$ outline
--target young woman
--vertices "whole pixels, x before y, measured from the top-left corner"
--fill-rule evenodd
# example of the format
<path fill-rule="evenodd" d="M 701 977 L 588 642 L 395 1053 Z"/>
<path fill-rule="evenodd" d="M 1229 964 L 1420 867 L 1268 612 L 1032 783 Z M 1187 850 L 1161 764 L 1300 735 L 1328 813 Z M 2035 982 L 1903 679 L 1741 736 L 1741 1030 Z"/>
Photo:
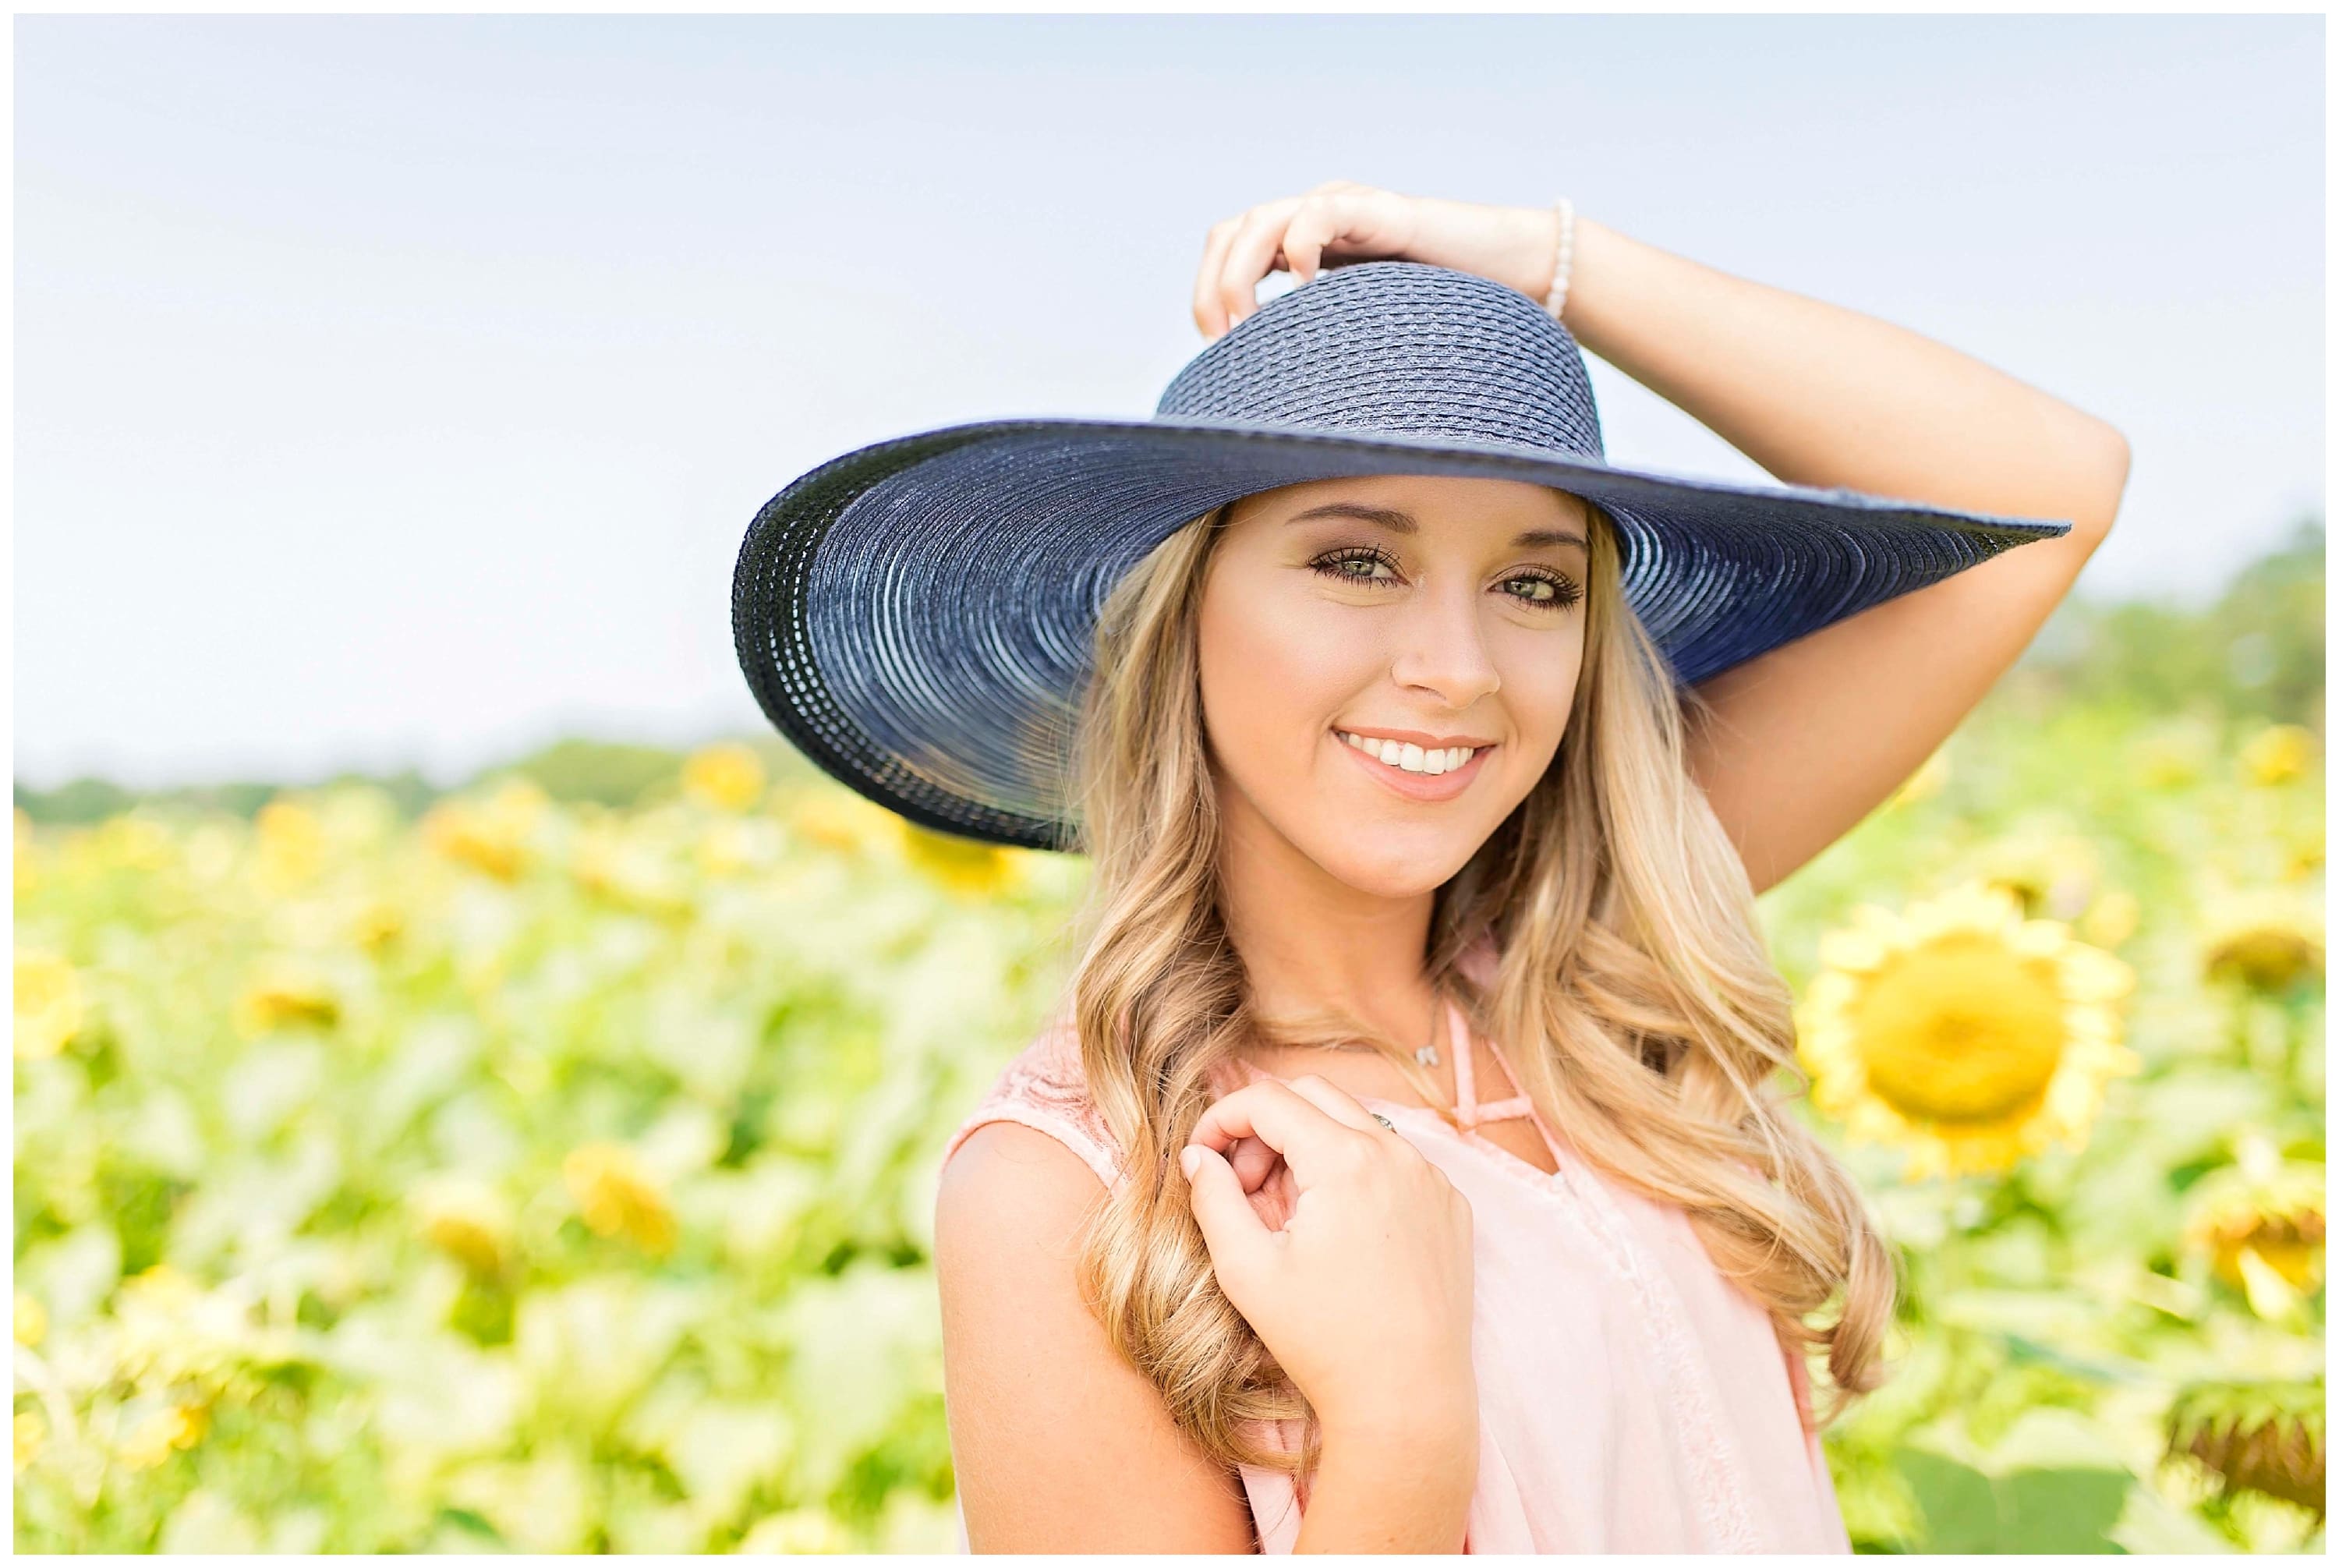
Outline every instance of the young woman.
<path fill-rule="evenodd" d="M 1571 212 L 1475 207 L 1335 182 L 1213 227 L 1193 301 L 1209 347 L 1163 399 L 1170 418 L 1374 433 L 1369 460 L 1318 435 L 1314 470 L 1234 446 L 1219 490 L 1155 485 L 1188 518 L 1124 561 L 1034 523 L 1019 573 L 1081 549 L 1100 598 L 1061 796 L 1094 869 L 1066 1004 L 949 1140 L 934 1215 L 950 1430 L 966 1543 L 981 1551 L 1843 1551 L 1847 1544 L 1820 1449 L 1805 1356 L 1821 1354 L 1835 1407 L 1874 1385 L 1894 1287 L 1889 1256 L 1844 1173 L 1781 1102 L 1793 1052 L 1789 992 L 1767 956 L 1752 901 L 1857 823 L 1919 765 L 2018 655 L 2109 529 L 2128 467 L 2123 439 L 2105 423 L 1910 332 L 1673 257 Z M 765 703 L 839 777 L 934 824 L 1014 842 L 1017 801 L 940 700 L 913 724 L 914 692 L 989 633 L 921 655 L 904 616 L 869 634 L 860 663 L 826 655 L 822 696 Z M 1495 429 L 1548 383 L 1505 380 L 1517 363 L 1582 373 L 1537 301 L 1583 345 L 1676 402 L 1799 491 L 1610 481 L 1586 389 L 1572 381 L 1535 430 Z M 1153 471 L 1118 426 L 1046 463 L 996 459 L 981 490 L 928 467 L 905 488 L 832 464 L 789 505 L 816 508 L 840 559 L 908 525 L 905 496 L 959 486 L 1005 517 L 1044 514 L 1040 485 L 1103 488 Z M 1574 450 L 1572 478 L 1406 456 L 1426 430 L 1446 454 L 1487 443 Z M 891 734 L 901 765 L 851 754 L 855 736 Z M 1280 266 L 1304 285 L 1258 308 L 1256 283 Z M 927 670 L 920 682 L 866 676 L 887 657 Z M 1369 271 L 1389 300 L 1344 318 Z M 1919 579 L 1867 577 L 1895 555 Z"/>

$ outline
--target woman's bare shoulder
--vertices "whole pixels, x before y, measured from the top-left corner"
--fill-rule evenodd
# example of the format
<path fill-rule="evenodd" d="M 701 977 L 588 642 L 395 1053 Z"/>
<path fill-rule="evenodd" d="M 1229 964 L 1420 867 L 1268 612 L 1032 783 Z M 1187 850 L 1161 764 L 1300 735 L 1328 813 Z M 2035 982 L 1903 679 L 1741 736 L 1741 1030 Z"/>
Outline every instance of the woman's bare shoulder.
<path fill-rule="evenodd" d="M 1240 1478 L 1212 1464 L 1175 1425 L 1157 1388 L 1120 1355 L 1083 1295 L 1077 1265 L 1087 1226 L 1107 1196 L 1100 1173 L 1058 1135 L 1011 1119 L 984 1120 L 956 1142 L 941 1177 L 935 1211 L 934 1260 L 942 1307 L 946 1410 L 961 1509 L 974 1551 L 1251 1551 L 1255 1540 Z"/>

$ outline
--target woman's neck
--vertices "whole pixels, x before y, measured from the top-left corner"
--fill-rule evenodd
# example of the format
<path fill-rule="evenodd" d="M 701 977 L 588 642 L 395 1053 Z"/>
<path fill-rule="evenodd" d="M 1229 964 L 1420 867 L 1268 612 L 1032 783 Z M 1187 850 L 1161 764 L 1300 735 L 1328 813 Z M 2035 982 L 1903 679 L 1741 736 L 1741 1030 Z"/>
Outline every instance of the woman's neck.
<path fill-rule="evenodd" d="M 1437 999 L 1424 972 L 1436 890 L 1389 897 L 1370 894 L 1333 878 L 1255 815 L 1235 813 L 1219 848 L 1221 917 L 1248 976 L 1254 1011 L 1266 1020 L 1290 1019 L 1324 1010 L 1342 1011 L 1404 1041 L 1427 1042 L 1436 1021 Z"/>

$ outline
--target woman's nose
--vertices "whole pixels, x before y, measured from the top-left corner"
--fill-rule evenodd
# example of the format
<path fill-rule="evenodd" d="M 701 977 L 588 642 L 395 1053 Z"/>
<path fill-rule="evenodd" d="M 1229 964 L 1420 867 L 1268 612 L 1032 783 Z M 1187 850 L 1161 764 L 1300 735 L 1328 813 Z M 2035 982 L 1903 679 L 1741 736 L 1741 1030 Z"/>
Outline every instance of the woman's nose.
<path fill-rule="evenodd" d="M 1458 711 L 1499 688 L 1499 676 L 1487 648 L 1476 594 L 1466 587 L 1450 591 L 1421 595 L 1406 608 L 1397 652 L 1390 674 L 1398 684 L 1435 693 L 1445 705 Z"/>

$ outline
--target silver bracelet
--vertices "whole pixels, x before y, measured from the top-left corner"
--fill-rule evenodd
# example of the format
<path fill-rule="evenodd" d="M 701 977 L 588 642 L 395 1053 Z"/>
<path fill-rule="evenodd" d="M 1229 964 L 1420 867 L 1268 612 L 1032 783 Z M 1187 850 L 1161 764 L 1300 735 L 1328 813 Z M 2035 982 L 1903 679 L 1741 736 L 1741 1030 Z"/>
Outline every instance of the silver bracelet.
<path fill-rule="evenodd" d="M 1556 263 L 1553 281 L 1545 303 L 1545 308 L 1554 319 L 1559 318 L 1564 309 L 1571 275 L 1574 215 L 1572 201 L 1563 196 L 1555 203 L 1562 222 Z"/>

